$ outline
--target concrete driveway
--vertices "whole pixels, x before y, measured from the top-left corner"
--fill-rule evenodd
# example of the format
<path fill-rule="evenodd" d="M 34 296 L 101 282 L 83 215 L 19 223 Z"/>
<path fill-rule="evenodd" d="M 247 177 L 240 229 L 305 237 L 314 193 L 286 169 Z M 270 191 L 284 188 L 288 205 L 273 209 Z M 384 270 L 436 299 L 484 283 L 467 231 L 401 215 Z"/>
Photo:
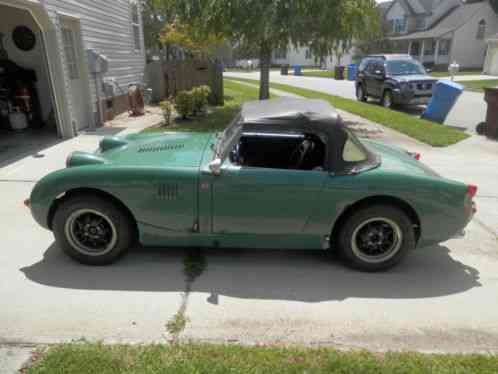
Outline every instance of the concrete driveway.
<path fill-rule="evenodd" d="M 464 129 L 475 134 L 475 127 L 481 122 L 485 121 L 487 105 L 484 101 L 482 93 L 464 91 L 445 121 L 446 125 L 453 126 Z M 277 83 L 287 84 L 292 86 L 314 90 L 347 98 L 356 100 L 354 82 L 344 80 L 340 81 L 328 78 L 297 76 L 281 76 L 279 72 L 271 71 L 271 81 Z M 235 77 L 259 80 L 259 72 L 244 73 L 226 72 L 223 76 L 230 77 Z M 406 112 L 416 115 L 421 114 L 420 110 L 409 110 Z M 468 79 L 468 76 L 463 77 Z"/>
<path fill-rule="evenodd" d="M 183 271 L 184 249 L 135 249 L 119 263 L 108 267 L 87 267 L 75 263 L 62 254 L 54 243 L 52 234 L 36 225 L 22 202 L 30 193 L 36 179 L 62 165 L 68 152 L 74 149 L 93 149 L 101 137 L 87 134 L 75 140 L 58 144 L 42 152 L 46 157 L 22 159 L 0 170 L 0 192 L 2 199 L 0 230 L 3 236 L 0 257 L 1 276 L 0 281 L 0 343 L 49 343 L 83 338 L 113 342 L 135 342 L 162 341 L 172 338 L 165 326 L 182 307 L 189 322 L 179 338 L 220 342 L 333 344 L 342 347 L 364 347 L 374 349 L 415 349 L 437 351 L 498 351 L 498 249 L 497 242 L 498 216 L 482 215 L 481 211 L 498 212 L 498 168 L 494 167 L 498 156 L 496 144 L 476 137 L 446 149 L 435 149 L 401 136 L 392 139 L 411 150 L 421 152 L 423 160 L 445 175 L 480 184 L 478 217 L 469 226 L 466 237 L 411 253 L 403 264 L 386 273 L 368 274 L 349 270 L 336 261 L 325 259 L 320 251 L 209 250 L 203 252 L 207 269 L 188 288 Z"/>

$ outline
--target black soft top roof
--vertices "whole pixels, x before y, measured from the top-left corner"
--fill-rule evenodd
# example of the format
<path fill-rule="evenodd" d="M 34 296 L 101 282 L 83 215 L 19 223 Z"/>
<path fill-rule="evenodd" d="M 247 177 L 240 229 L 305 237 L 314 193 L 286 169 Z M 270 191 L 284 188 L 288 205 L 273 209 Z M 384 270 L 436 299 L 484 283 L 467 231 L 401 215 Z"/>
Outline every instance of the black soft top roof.
<path fill-rule="evenodd" d="M 323 100 L 311 99 L 289 98 L 281 98 L 279 99 L 246 102 L 242 106 L 241 117 L 241 121 L 244 125 L 244 130 L 276 131 L 289 130 L 306 130 L 306 128 L 317 130 L 328 134 L 335 133 L 343 127 L 342 121 L 334 108 L 327 102 Z"/>
<path fill-rule="evenodd" d="M 274 132 L 311 132 L 321 137 L 323 141 L 327 146 L 326 169 L 336 173 L 344 173 L 354 168 L 368 167 L 379 162 L 376 157 L 350 134 L 346 130 L 341 118 L 333 107 L 325 100 L 293 98 L 281 98 L 272 100 L 247 102 L 243 104 L 239 120 L 239 135 L 246 132 L 261 132 L 265 133 Z M 360 162 L 345 162 L 342 155 L 345 144 L 348 138 L 353 139 L 364 152 L 368 155 L 368 159 Z M 234 136 L 234 142 L 238 138 Z M 232 145 L 226 149 L 231 149 Z"/>

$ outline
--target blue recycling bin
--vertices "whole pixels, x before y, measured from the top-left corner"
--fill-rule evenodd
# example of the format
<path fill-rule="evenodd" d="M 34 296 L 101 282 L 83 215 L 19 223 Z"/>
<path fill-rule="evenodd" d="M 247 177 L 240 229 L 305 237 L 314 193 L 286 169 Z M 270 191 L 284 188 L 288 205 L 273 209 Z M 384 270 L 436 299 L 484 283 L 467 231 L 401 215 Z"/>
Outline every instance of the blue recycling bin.
<path fill-rule="evenodd" d="M 354 81 L 356 80 L 357 70 L 357 65 L 355 64 L 349 64 L 347 68 L 347 77 L 348 81 Z"/>
<path fill-rule="evenodd" d="M 293 67 L 294 71 L 294 75 L 297 76 L 301 76 L 302 74 L 302 69 L 300 65 L 294 65 Z"/>
<path fill-rule="evenodd" d="M 458 83 L 448 80 L 443 79 L 438 81 L 435 85 L 432 97 L 428 104 L 426 109 L 422 114 L 422 118 L 430 120 L 434 122 L 443 123 L 460 95 L 463 91 L 464 87 Z"/>

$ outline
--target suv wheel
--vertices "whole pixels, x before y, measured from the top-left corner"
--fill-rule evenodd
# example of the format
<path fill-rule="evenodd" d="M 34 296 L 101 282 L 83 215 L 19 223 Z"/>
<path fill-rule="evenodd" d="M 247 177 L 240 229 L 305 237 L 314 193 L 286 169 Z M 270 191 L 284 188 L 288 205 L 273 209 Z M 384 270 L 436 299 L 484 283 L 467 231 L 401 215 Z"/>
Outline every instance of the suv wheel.
<path fill-rule="evenodd" d="M 356 96 L 359 101 L 365 102 L 367 101 L 367 97 L 362 84 L 358 84 L 356 88 Z"/>
<path fill-rule="evenodd" d="M 382 103 L 381 101 L 382 106 L 389 109 L 393 107 L 393 99 L 392 94 L 390 90 L 386 90 L 383 95 L 382 98 Z"/>

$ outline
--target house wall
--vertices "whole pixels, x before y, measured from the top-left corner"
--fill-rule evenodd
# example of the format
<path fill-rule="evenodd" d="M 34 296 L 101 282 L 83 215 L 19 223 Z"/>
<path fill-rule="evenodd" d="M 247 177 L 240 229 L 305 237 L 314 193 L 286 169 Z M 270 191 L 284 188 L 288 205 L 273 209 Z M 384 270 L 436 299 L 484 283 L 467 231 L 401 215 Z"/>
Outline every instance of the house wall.
<path fill-rule="evenodd" d="M 28 11 L 6 6 L 0 5 L 0 33 L 4 33 L 4 46 L 9 56 L 9 59 L 21 67 L 35 70 L 37 78 L 37 89 L 41 107 L 43 120 L 47 120 L 50 112 L 53 106 L 50 90 L 48 75 L 46 70 L 42 44 L 41 31 L 32 16 Z M 17 48 L 12 39 L 12 32 L 16 26 L 27 26 L 33 31 L 36 36 L 36 44 L 32 51 L 23 51 Z"/>
<path fill-rule="evenodd" d="M 479 9 L 469 22 L 466 23 L 455 31 L 450 56 L 450 62 L 456 61 L 463 68 L 482 68 L 484 63 L 487 45 L 485 40 L 498 32 L 498 18 L 488 3 L 483 3 L 483 7 Z M 486 21 L 486 34 L 484 39 L 480 40 L 476 38 L 478 27 L 478 22 L 483 19 Z"/>
<path fill-rule="evenodd" d="M 45 0 L 46 9 L 57 31 L 62 17 L 69 16 L 79 20 L 81 27 L 81 39 L 83 50 L 91 48 L 106 56 L 109 62 L 109 70 L 104 77 L 108 79 L 113 78 L 117 85 L 115 89 L 115 96 L 125 95 L 129 84 L 136 83 L 144 83 L 145 61 L 145 52 L 143 42 L 143 30 L 140 26 L 140 39 L 141 47 L 139 51 L 135 51 L 133 33 L 131 9 L 129 0 L 108 0 L 104 1 L 86 0 Z M 86 76 L 89 86 L 89 99 L 92 109 L 95 115 L 97 97 L 93 76 Z M 59 34 L 59 52 L 64 63 L 64 52 Z M 69 79 L 65 70 L 66 80 L 66 88 L 69 92 Z M 83 61 L 84 68 L 83 72 L 88 73 L 86 61 Z M 105 97 L 99 83 L 100 97 Z M 81 103 L 72 103 L 69 105 L 84 105 Z M 142 23 L 141 17 L 139 17 L 141 27 Z"/>
<path fill-rule="evenodd" d="M 314 66 L 318 66 L 320 61 L 315 60 L 314 56 L 311 56 L 311 58 L 306 58 L 307 47 L 302 47 L 296 48 L 289 46 L 287 50 L 287 55 L 285 59 L 279 59 L 275 58 L 275 54 L 273 53 L 272 64 L 280 65 L 284 64 L 295 65 L 299 65 L 307 67 Z"/>
<path fill-rule="evenodd" d="M 393 20 L 402 18 L 409 15 L 406 14 L 406 13 L 405 9 L 398 3 L 400 2 L 395 2 L 388 11 L 385 16 L 386 21 L 389 27 L 388 31 L 389 33 L 393 33 L 392 22 Z M 413 23 L 413 21 L 410 22 L 410 18 L 406 21 L 409 23 Z M 410 25 L 407 25 L 407 29 L 408 27 Z M 411 18 L 413 17 L 408 17 Z"/>

